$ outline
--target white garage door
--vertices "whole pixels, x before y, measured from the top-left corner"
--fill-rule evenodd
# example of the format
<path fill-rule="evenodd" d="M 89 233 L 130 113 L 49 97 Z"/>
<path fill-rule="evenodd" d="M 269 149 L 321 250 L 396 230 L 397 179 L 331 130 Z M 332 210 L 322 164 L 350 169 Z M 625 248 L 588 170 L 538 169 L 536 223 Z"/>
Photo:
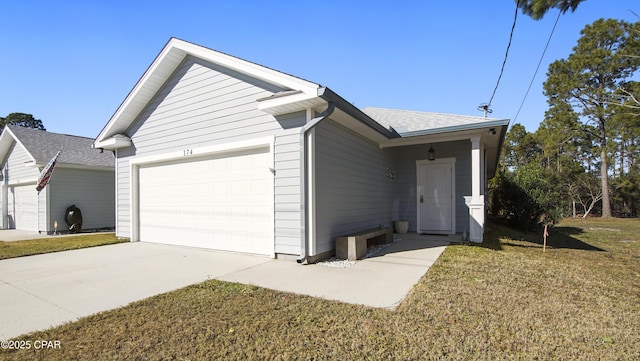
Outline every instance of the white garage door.
<path fill-rule="evenodd" d="M 34 231 L 38 231 L 37 216 L 38 205 L 37 202 L 37 192 L 35 189 L 35 184 L 29 184 L 31 185 L 11 186 L 8 188 L 7 207 L 8 207 L 7 211 L 9 228 L 21 230 Z"/>
<path fill-rule="evenodd" d="M 272 255 L 274 251 L 273 230 L 273 176 L 269 169 L 271 157 L 268 148 L 263 149 L 239 152 L 201 158 L 190 158 L 186 161 L 157 164 L 139 167 L 139 236 L 141 241 L 181 245 L 258 254 Z"/>

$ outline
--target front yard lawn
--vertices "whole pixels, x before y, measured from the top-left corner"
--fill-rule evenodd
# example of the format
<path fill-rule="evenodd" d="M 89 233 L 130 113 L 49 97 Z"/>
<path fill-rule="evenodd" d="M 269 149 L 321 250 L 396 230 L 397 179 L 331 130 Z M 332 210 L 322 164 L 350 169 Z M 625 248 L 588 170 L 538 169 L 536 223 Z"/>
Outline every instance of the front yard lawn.
<path fill-rule="evenodd" d="M 96 234 L 87 234 L 62 237 L 49 237 L 37 239 L 5 242 L 0 240 L 0 260 L 5 259 L 32 255 L 55 252 L 84 248 L 125 242 L 127 240 L 119 239 L 113 233 L 100 233 Z"/>
<path fill-rule="evenodd" d="M 500 225 L 492 225 L 484 245 L 450 245 L 395 312 L 273 291 L 257 287 L 213 280 L 130 304 L 120 309 L 95 315 L 53 329 L 22 336 L 17 339 L 60 341 L 60 349 L 9 351 L 0 351 L 0 358 L 12 360 L 35 359 L 69 360 L 73 359 L 284 360 L 361 360 L 640 360 L 640 220 L 599 220 L 566 220 L 550 233 L 546 253 L 542 254 L 542 237 L 538 232 L 525 234 Z"/>

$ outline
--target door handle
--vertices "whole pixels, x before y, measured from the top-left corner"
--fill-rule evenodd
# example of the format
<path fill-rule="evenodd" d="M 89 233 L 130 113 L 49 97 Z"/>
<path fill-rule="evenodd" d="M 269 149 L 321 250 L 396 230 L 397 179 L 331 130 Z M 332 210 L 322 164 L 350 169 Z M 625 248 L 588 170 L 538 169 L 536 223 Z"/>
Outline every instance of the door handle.
<path fill-rule="evenodd" d="M 424 198 L 422 194 L 420 197 L 420 203 L 423 203 L 424 202 Z"/>

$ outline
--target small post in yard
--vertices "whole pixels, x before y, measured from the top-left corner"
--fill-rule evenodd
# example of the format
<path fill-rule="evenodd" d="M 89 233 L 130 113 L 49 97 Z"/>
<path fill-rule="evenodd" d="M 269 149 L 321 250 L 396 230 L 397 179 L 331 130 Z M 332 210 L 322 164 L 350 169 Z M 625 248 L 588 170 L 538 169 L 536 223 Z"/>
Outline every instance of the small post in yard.
<path fill-rule="evenodd" d="M 546 249 L 547 237 L 549 236 L 548 231 L 548 225 L 545 224 L 544 230 L 543 233 L 543 253 L 545 253 Z"/>

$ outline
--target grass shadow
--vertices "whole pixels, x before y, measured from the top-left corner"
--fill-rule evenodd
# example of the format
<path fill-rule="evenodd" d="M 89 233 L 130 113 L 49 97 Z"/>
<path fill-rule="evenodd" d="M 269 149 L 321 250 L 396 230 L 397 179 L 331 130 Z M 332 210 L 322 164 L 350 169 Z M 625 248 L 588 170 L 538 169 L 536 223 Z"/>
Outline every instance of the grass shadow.
<path fill-rule="evenodd" d="M 502 250 L 504 246 L 508 246 L 528 248 L 542 248 L 544 243 L 543 228 L 527 231 L 517 230 L 502 223 L 492 220 L 487 223 L 484 242 L 478 246 L 495 250 Z M 585 231 L 581 228 L 564 226 L 562 227 L 553 227 L 549 229 L 549 234 L 547 238 L 546 246 L 550 248 L 595 251 L 600 251 L 604 252 L 604 250 L 582 241 L 572 236 L 581 234 Z"/>

